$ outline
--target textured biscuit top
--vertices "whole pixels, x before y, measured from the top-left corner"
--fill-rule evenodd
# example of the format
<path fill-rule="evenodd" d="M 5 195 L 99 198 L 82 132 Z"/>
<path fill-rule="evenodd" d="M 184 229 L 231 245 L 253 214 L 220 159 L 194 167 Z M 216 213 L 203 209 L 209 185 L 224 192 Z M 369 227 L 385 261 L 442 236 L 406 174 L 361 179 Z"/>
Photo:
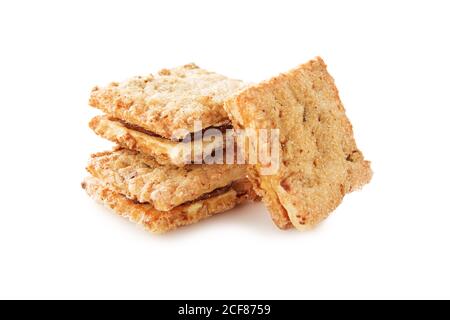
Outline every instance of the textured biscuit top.
<path fill-rule="evenodd" d="M 369 162 L 364 160 L 363 154 L 358 150 L 353 135 L 352 126 L 346 115 L 333 79 L 329 74 L 322 59 L 318 58 L 291 71 L 249 88 L 226 103 L 225 107 L 237 128 L 280 129 L 280 170 L 274 175 L 266 176 L 262 174 L 262 166 L 258 164 L 250 168 L 249 173 L 257 191 L 271 211 L 274 222 L 281 228 L 289 228 L 293 225 L 299 229 L 309 228 L 322 220 L 339 205 L 345 194 L 369 182 L 372 174 Z"/>
<path fill-rule="evenodd" d="M 184 203 L 195 200 L 219 188 L 225 187 L 238 180 L 246 177 L 246 170 L 245 166 L 231 165 L 190 165 L 183 167 L 169 166 L 161 166 L 151 157 L 126 149 L 121 149 L 111 152 L 106 152 L 93 155 L 87 169 L 91 174 L 130 199 L 143 203 L 148 203 L 154 206 L 159 211 L 168 211 Z"/>
<path fill-rule="evenodd" d="M 111 116 L 115 117 L 152 132 L 165 138 L 184 138 L 183 134 L 174 134 L 176 130 L 182 129 L 190 132 L 194 132 L 194 121 L 199 120 L 202 124 L 202 129 L 213 126 L 218 126 L 230 121 L 223 107 L 224 101 L 232 96 L 245 87 L 244 83 L 238 80 L 229 79 L 221 75 L 203 70 L 192 63 L 179 68 L 161 70 L 158 75 L 151 75 L 143 77 L 136 77 L 121 83 L 113 83 L 103 88 L 95 87 L 91 93 L 90 105 L 99 109 Z"/>

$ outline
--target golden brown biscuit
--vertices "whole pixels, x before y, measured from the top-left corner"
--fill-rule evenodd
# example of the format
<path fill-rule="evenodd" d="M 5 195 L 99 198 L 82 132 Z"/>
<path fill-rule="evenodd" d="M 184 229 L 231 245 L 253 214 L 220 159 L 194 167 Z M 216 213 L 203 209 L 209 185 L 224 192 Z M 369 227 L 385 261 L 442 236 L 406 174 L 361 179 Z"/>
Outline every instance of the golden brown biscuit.
<path fill-rule="evenodd" d="M 333 79 L 327 71 L 326 66 L 320 57 L 293 70 L 247 89 L 235 97 L 226 102 L 225 106 L 236 128 L 280 129 L 280 170 L 274 175 L 263 175 L 260 163 L 250 167 L 249 174 L 254 184 L 256 191 L 270 209 L 274 222 L 283 229 L 293 226 L 299 229 L 310 228 L 328 216 L 341 202 L 345 194 L 359 188 L 370 181 L 372 174 L 369 162 L 364 160 L 363 154 L 358 150 L 353 135 L 352 126 L 346 115 Z"/>
<path fill-rule="evenodd" d="M 92 156 L 87 169 L 91 174 L 130 199 L 143 203 L 149 203 L 159 211 L 169 211 L 186 202 L 195 200 L 206 194 L 229 185 L 234 181 L 247 177 L 246 167 L 237 165 L 190 165 L 182 167 L 170 166 L 162 166 L 151 157 L 137 152 L 125 149 L 119 149 L 115 151 L 99 153 Z"/>
<path fill-rule="evenodd" d="M 130 126 L 117 119 L 106 116 L 96 116 L 90 121 L 89 126 L 95 133 L 104 138 L 114 142 L 122 147 L 137 151 L 151 156 L 159 163 L 163 165 L 170 165 L 183 166 L 193 162 L 193 155 L 205 153 L 207 149 L 213 151 L 220 149 L 221 151 L 225 145 L 225 141 L 213 140 L 204 137 L 202 145 L 191 142 L 179 142 L 160 137 Z M 200 149 L 196 152 L 194 148 Z"/>
<path fill-rule="evenodd" d="M 90 196 L 113 210 L 118 214 L 129 219 L 132 222 L 142 225 L 148 230 L 155 233 L 162 233 L 187 225 L 192 224 L 216 214 L 229 210 L 245 200 L 251 199 L 254 195 L 248 180 L 243 180 L 233 183 L 229 188 L 225 189 L 218 193 L 209 197 L 182 205 L 165 212 L 158 211 L 152 205 L 139 203 L 131 200 L 106 185 L 98 179 L 89 176 L 82 184 L 82 186 Z"/>
<path fill-rule="evenodd" d="M 140 127 L 162 137 L 169 139 L 182 139 L 186 135 L 176 130 L 186 130 L 194 133 L 194 121 L 201 120 L 202 129 L 215 126 L 220 126 L 230 122 L 223 108 L 224 101 L 245 87 L 244 83 L 238 80 L 229 79 L 221 75 L 203 70 L 192 64 L 181 67 L 162 71 L 156 76 L 151 75 L 144 77 L 136 77 L 121 83 L 113 83 L 103 88 L 95 87 L 91 93 L 90 105 L 99 109 L 111 116 Z"/>

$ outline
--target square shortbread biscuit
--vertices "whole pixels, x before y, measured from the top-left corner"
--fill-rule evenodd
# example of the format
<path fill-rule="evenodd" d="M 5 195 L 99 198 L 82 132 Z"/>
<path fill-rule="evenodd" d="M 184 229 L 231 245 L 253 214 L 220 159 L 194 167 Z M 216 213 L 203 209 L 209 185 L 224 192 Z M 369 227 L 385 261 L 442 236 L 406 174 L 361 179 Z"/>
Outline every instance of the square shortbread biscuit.
<path fill-rule="evenodd" d="M 156 161 L 162 165 L 171 165 L 182 166 L 194 163 L 194 155 L 203 155 L 203 158 L 218 151 L 223 152 L 226 150 L 226 140 L 210 139 L 206 134 L 201 138 L 202 144 L 197 144 L 193 138 L 188 142 L 180 142 L 171 140 L 154 135 L 141 129 L 130 126 L 117 119 L 106 116 L 96 116 L 90 121 L 89 125 L 92 130 L 101 137 L 116 143 L 121 147 L 137 151 L 144 154 L 152 156 Z"/>
<path fill-rule="evenodd" d="M 182 167 L 172 166 L 162 166 L 151 157 L 128 149 L 120 149 L 115 151 L 99 153 L 92 156 L 87 168 L 88 172 L 111 188 L 116 190 L 130 199 L 142 203 L 149 203 L 158 211 L 169 211 L 178 206 L 190 201 L 194 201 L 201 197 L 218 189 L 229 186 L 235 181 L 245 178 L 247 173 L 245 166 L 233 165 L 190 165 Z"/>
<path fill-rule="evenodd" d="M 89 176 L 82 184 L 82 186 L 90 196 L 111 209 L 119 215 L 129 219 L 129 220 L 142 226 L 149 231 L 159 234 L 184 226 L 192 224 L 214 215 L 234 208 L 237 204 L 250 199 L 255 196 L 251 188 L 251 184 L 246 179 L 234 182 L 231 186 L 222 192 L 206 198 L 184 204 L 165 212 L 157 210 L 150 204 L 146 203 L 142 204 L 129 199 L 115 190 L 111 188 L 98 179 Z"/>
<path fill-rule="evenodd" d="M 221 126 L 230 122 L 223 106 L 225 100 L 229 98 L 247 86 L 242 81 L 230 79 L 218 74 L 201 69 L 192 63 L 178 68 L 161 70 L 159 74 L 142 77 L 136 77 L 121 83 L 112 83 L 104 88 L 96 87 L 92 91 L 90 99 L 90 105 L 103 111 L 109 116 L 119 119 L 148 131 L 154 134 L 167 139 L 183 139 L 185 134 L 179 130 L 185 130 L 189 132 L 195 132 L 194 121 L 201 121 L 201 129 Z"/>
<path fill-rule="evenodd" d="M 345 194 L 359 188 L 370 181 L 372 174 L 369 162 L 364 160 L 363 154 L 358 149 L 354 140 L 352 126 L 346 115 L 333 79 L 327 71 L 326 66 L 320 57 L 286 73 L 248 88 L 225 103 L 225 108 L 231 118 L 235 128 L 272 129 L 280 129 L 280 168 L 275 175 L 263 175 L 261 163 L 249 167 L 249 173 L 256 190 L 270 210 L 274 222 L 281 228 L 285 229 L 294 226 L 299 229 L 310 228 L 328 216 L 341 202 Z"/>

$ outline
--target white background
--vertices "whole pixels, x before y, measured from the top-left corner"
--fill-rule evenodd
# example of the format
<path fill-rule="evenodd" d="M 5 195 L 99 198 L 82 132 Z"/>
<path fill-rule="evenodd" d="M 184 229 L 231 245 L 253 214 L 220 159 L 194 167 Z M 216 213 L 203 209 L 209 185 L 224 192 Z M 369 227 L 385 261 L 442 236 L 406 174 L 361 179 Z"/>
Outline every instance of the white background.
<path fill-rule="evenodd" d="M 450 45 L 449 1 L 310 1 L 229 1 L 0 1 L 0 8 L 1 186 L 0 233 L 0 298 L 275 298 L 450 298 L 449 125 Z M 110 144 L 91 133 L 86 124 L 96 112 L 86 104 L 92 86 L 191 62 L 228 76 L 254 82 L 265 79 L 305 62 L 317 55 L 323 56 L 338 86 L 360 148 L 373 163 L 374 177 L 372 183 L 359 192 L 349 195 L 331 217 L 312 232 L 281 231 L 274 227 L 263 205 L 249 205 L 198 224 L 163 236 L 149 234 L 92 201 L 79 186 L 90 153 L 110 148 Z"/>

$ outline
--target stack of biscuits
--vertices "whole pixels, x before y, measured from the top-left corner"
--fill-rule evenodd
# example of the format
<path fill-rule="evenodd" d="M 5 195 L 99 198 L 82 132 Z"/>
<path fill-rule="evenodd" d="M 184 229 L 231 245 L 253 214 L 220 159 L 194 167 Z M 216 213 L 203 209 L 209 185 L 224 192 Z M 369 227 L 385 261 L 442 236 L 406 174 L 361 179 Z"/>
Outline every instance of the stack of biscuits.
<path fill-rule="evenodd" d="M 346 115 L 333 80 L 321 58 L 317 58 L 288 72 L 253 86 L 201 69 L 193 64 L 162 70 L 156 75 L 136 77 L 121 83 L 116 82 L 104 87 L 94 87 L 89 104 L 105 113 L 91 120 L 90 127 L 98 135 L 117 144 L 113 150 L 92 155 L 87 169 L 91 176 L 81 184 L 88 194 L 121 215 L 156 233 L 161 233 L 194 223 L 218 213 L 231 209 L 242 202 L 263 200 L 277 226 L 282 229 L 294 227 L 301 230 L 311 228 L 328 216 L 340 203 L 346 194 L 361 187 L 370 181 L 372 174 L 369 163 L 357 147 L 353 137 L 352 127 Z M 203 133 L 212 128 L 220 133 L 234 129 L 277 130 L 280 138 L 274 142 L 279 149 L 277 172 L 264 174 L 266 163 L 210 163 L 204 160 L 226 146 L 221 140 L 208 138 Z M 194 155 L 199 153 L 203 156 L 198 163 Z M 197 144 L 197 139 L 201 139 L 203 143 Z"/>

